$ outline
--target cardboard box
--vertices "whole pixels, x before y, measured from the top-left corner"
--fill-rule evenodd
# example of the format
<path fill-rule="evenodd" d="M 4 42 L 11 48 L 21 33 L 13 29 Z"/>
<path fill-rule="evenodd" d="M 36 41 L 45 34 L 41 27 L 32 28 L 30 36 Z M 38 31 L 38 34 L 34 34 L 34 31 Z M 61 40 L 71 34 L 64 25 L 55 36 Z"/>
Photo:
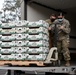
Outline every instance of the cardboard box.
<path fill-rule="evenodd" d="M 14 41 L 14 45 L 18 47 L 21 46 L 27 46 L 28 42 L 29 41 L 22 40 L 24 41 Z"/>
<path fill-rule="evenodd" d="M 3 28 L 11 28 L 15 27 L 15 23 L 11 22 L 9 23 L 2 23 L 1 26 Z"/>
<path fill-rule="evenodd" d="M 43 28 L 44 27 L 48 29 L 49 25 L 46 21 L 42 20 L 38 20 L 40 21 L 38 22 L 43 24 Z"/>
<path fill-rule="evenodd" d="M 11 47 L 15 45 L 15 42 L 13 41 L 11 42 L 1 42 L 1 47 Z"/>
<path fill-rule="evenodd" d="M 48 30 L 49 29 L 42 27 L 38 27 L 40 28 L 31 28 L 33 29 L 29 28 L 28 29 L 28 33 L 31 34 L 42 33 L 49 35 Z"/>
<path fill-rule="evenodd" d="M 29 22 L 28 25 L 28 27 L 41 27 L 43 25 L 41 24 L 36 24 L 36 22 Z"/>
<path fill-rule="evenodd" d="M 30 21 L 23 20 L 19 20 L 21 21 L 17 21 L 16 26 L 23 26 L 27 27 L 27 26 L 29 22 Z"/>
<path fill-rule="evenodd" d="M 38 20 L 40 21 L 33 22 L 29 22 L 28 27 L 43 27 L 48 28 L 49 26 L 49 24 L 42 20 Z"/>
<path fill-rule="evenodd" d="M 15 54 L 15 60 L 27 60 L 28 54 Z"/>
<path fill-rule="evenodd" d="M 40 47 L 38 48 L 29 48 L 27 52 L 28 54 L 31 53 L 29 54 L 35 53 L 39 54 L 40 53 L 45 54 L 43 53 L 48 53 L 49 52 L 49 48 L 47 47 Z"/>
<path fill-rule="evenodd" d="M 3 41 L 8 41 L 21 40 L 26 40 L 28 35 L 29 34 L 12 34 L 8 35 L 2 35 L 4 36 L 0 35 L 0 40 Z"/>
<path fill-rule="evenodd" d="M 7 55 L 1 55 L 0 53 L 0 60 L 15 60 L 14 55 L 15 54 Z"/>
<path fill-rule="evenodd" d="M 25 27 L 15 27 L 15 33 L 20 33 L 18 34 L 23 33 L 27 33 L 27 28 Z"/>
<path fill-rule="evenodd" d="M 14 34 L 10 35 L 5 35 L 1 36 L 1 39 L 0 40 L 3 41 L 11 41 L 15 40 L 15 38 Z"/>
<path fill-rule="evenodd" d="M 14 47 L 12 49 L 14 52 L 15 53 L 19 54 L 18 53 L 20 54 L 21 53 L 27 53 L 28 49 L 28 47 Z"/>
<path fill-rule="evenodd" d="M 29 41 L 28 41 L 22 40 L 24 41 L 13 41 L 9 42 L 11 41 L 5 42 L 0 41 L 1 48 L 2 47 L 13 47 L 18 46 L 16 47 L 23 46 L 27 46 L 27 45 Z"/>
<path fill-rule="evenodd" d="M 49 41 L 49 36 L 45 34 L 41 33 L 37 34 L 39 35 L 28 35 L 27 39 L 30 40 L 44 40 Z"/>
<path fill-rule="evenodd" d="M 27 46 L 30 47 L 48 47 L 49 46 L 49 42 L 48 42 L 44 40 L 39 40 L 41 41 L 35 41 L 33 42 L 29 41 Z"/>
<path fill-rule="evenodd" d="M 0 53 L 3 54 L 12 54 L 14 50 L 11 48 L 0 48 Z"/>
<path fill-rule="evenodd" d="M 14 34 L 14 36 L 16 39 L 17 40 L 24 40 L 25 39 L 26 40 L 28 36 L 28 34 Z"/>
<path fill-rule="evenodd" d="M 0 54 L 0 60 L 27 60 L 28 54 L 16 54 L 4 55 Z"/>
<path fill-rule="evenodd" d="M 27 61 L 28 60 L 45 60 L 47 55 L 48 54 L 40 54 L 38 55 L 28 55 Z"/>
<path fill-rule="evenodd" d="M 15 32 L 15 28 L 10 28 L 12 29 L 2 29 L 1 34 L 14 34 Z"/>

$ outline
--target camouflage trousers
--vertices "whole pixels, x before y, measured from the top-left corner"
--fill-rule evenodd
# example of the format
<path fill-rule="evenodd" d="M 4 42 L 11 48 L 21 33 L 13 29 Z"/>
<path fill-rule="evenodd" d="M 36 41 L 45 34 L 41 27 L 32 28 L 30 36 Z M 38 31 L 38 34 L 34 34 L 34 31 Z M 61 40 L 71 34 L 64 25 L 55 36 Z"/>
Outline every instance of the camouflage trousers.
<path fill-rule="evenodd" d="M 61 58 L 62 55 L 60 54 L 63 54 L 65 62 L 66 61 L 71 59 L 70 56 L 70 52 L 68 48 L 69 46 L 69 42 L 65 39 L 57 42 L 58 54 L 59 59 L 61 60 L 62 56 Z"/>

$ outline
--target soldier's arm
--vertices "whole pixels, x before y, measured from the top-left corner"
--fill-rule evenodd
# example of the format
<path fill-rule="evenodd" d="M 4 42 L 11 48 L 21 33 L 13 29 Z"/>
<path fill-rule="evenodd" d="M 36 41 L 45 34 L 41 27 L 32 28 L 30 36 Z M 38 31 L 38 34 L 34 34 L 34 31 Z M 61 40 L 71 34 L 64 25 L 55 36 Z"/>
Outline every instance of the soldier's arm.
<path fill-rule="evenodd" d="M 50 27 L 49 27 L 52 32 L 54 30 L 55 24 L 51 24 Z"/>
<path fill-rule="evenodd" d="M 51 19 L 48 19 L 44 21 L 47 22 L 49 25 L 49 27 L 51 23 L 50 20 Z"/>
<path fill-rule="evenodd" d="M 56 23 L 57 25 L 57 20 L 55 20 L 50 26 L 51 29 L 53 30 L 55 26 Z"/>
<path fill-rule="evenodd" d="M 62 29 L 64 32 L 68 34 L 68 32 L 69 34 L 71 30 L 69 21 L 67 21 L 63 26 L 65 27 Z"/>

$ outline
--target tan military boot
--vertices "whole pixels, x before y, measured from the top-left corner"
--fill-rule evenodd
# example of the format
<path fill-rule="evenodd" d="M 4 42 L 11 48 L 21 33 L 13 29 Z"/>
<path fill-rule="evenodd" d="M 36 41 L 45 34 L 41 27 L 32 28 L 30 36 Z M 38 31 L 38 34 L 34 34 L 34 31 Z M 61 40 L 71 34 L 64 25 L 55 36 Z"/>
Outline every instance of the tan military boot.
<path fill-rule="evenodd" d="M 69 60 L 65 62 L 67 63 L 64 65 L 68 67 L 69 65 L 70 67 L 70 61 Z"/>

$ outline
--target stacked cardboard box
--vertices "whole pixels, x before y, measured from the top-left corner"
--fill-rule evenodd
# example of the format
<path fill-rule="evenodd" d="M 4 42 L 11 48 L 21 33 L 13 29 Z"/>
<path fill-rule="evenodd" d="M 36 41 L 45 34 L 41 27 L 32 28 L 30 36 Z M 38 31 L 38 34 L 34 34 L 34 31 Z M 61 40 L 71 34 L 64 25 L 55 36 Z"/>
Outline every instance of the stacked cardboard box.
<path fill-rule="evenodd" d="M 23 58 L 27 55 L 22 53 L 26 53 L 27 49 L 27 48 L 23 46 L 26 46 L 27 42 L 26 40 L 27 36 L 26 31 L 27 33 L 27 29 L 28 21 L 23 20 L 21 21 L 16 21 L 8 23 L 2 23 L 0 26 L 0 60 L 23 60 L 27 58 Z"/>
<path fill-rule="evenodd" d="M 49 41 L 49 37 L 45 34 L 41 33 L 34 35 L 29 34 L 27 38 L 29 40 L 44 40 Z"/>
<path fill-rule="evenodd" d="M 27 45 L 29 48 L 27 52 L 28 54 L 27 60 L 45 60 L 48 52 L 49 52 L 49 41 L 48 43 L 49 39 L 48 28 L 49 25 L 44 21 L 40 20 L 41 21 L 33 22 L 29 22 L 28 24 L 28 28 L 27 26 L 28 30 L 28 35 L 27 40 L 29 41 Z"/>
<path fill-rule="evenodd" d="M 49 52 L 49 48 L 48 47 L 44 47 L 34 48 L 29 48 L 28 46 L 28 50 L 27 53 L 29 54 L 33 53 L 33 54 L 37 53 L 35 54 L 41 54 L 39 53 L 43 54 L 47 54 Z"/>
<path fill-rule="evenodd" d="M 0 60 L 45 60 L 47 55 L 49 51 L 49 44 L 48 40 L 49 42 L 48 26 L 49 26 L 46 22 L 42 20 L 35 22 L 30 22 L 23 20 L 21 21 L 16 21 L 8 23 L 2 23 L 0 26 Z"/>

